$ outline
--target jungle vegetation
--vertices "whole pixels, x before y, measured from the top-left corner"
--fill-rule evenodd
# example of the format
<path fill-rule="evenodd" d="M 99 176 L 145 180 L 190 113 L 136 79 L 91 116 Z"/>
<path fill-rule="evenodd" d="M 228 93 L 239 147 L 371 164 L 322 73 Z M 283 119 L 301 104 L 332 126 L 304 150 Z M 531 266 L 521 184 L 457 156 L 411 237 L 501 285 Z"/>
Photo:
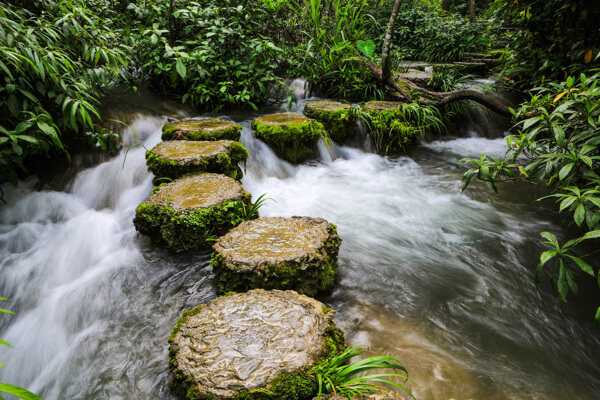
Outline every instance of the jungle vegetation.
<path fill-rule="evenodd" d="M 408 103 L 433 105 L 441 110 L 453 101 L 475 100 L 499 112 L 510 112 L 514 125 L 506 143 L 509 150 L 504 161 L 483 156 L 466 162 L 472 166 L 464 175 L 465 189 L 474 177 L 487 182 L 493 190 L 510 190 L 502 181 L 522 180 L 547 187 L 548 197 L 580 235 L 561 244 L 551 232 L 540 233 L 549 247 L 541 256 L 535 277 L 550 276 L 561 299 L 578 292 L 577 280 L 593 278 L 600 291 L 600 271 L 596 250 L 583 255 L 578 246 L 600 239 L 600 3 L 583 0 L 206 0 L 7 0 L 0 4 L 0 180 L 14 183 L 37 170 L 36 166 L 67 155 L 81 140 L 110 152 L 119 148 L 119 136 L 103 127 L 99 111 L 104 93 L 113 86 L 146 87 L 209 111 L 238 107 L 256 108 L 263 103 L 285 101 L 291 93 L 285 83 L 288 78 L 305 77 L 319 95 L 355 101 L 401 98 Z M 439 62 L 459 61 L 478 53 L 499 58 L 498 66 L 493 72 L 499 85 L 522 95 L 523 103 L 510 109 L 478 94 L 452 90 L 457 77 L 448 76 L 442 87 L 423 88 L 396 77 L 406 59 Z M 594 316 L 600 324 L 600 306 Z"/>

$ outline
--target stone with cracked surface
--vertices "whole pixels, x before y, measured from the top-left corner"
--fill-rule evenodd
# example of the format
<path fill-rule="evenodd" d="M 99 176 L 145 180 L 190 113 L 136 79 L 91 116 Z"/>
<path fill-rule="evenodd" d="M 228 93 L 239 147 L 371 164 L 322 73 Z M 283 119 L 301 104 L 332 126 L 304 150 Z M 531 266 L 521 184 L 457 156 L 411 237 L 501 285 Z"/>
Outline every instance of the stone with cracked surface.
<path fill-rule="evenodd" d="M 216 252 L 211 263 L 216 276 L 217 288 L 220 292 L 241 291 L 257 288 L 274 289 L 291 289 L 312 296 L 332 288 L 338 271 L 337 257 L 341 241 L 334 225 L 321 218 L 301 217 L 270 217 L 244 222 L 219 239 L 213 246 Z"/>
<path fill-rule="evenodd" d="M 232 122 L 226 121 L 220 119 L 210 118 L 211 119 L 189 120 L 164 124 L 162 130 L 162 140 L 222 140 L 224 139 L 238 141 L 241 135 L 242 127 Z"/>
<path fill-rule="evenodd" d="M 241 393 L 258 389 L 272 389 L 272 384 L 283 374 L 289 374 L 304 370 L 322 360 L 324 355 L 331 357 L 327 344 L 333 332 L 340 333 L 333 321 L 334 313 L 318 301 L 293 291 L 267 291 L 258 289 L 243 293 L 237 293 L 218 298 L 185 313 L 175 327 L 169 339 L 169 353 L 173 375 L 171 386 L 175 392 L 189 397 L 189 392 L 197 399 L 233 399 Z"/>
<path fill-rule="evenodd" d="M 228 140 L 210 141 L 187 141 L 171 140 L 159 143 L 146 153 L 147 167 L 156 177 L 175 179 L 188 173 L 201 172 L 208 172 L 221 173 L 240 180 L 238 164 L 247 160 L 248 152 L 240 143 Z"/>

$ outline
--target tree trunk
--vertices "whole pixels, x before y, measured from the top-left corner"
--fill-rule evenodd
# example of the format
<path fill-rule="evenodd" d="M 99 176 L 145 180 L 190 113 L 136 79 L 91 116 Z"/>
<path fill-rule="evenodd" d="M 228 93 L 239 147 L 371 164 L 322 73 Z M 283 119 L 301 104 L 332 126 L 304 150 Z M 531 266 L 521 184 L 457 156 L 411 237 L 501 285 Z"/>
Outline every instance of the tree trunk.
<path fill-rule="evenodd" d="M 386 80 L 391 76 L 391 71 L 389 63 L 389 55 L 391 44 L 391 39 L 393 34 L 393 30 L 398 14 L 400 7 L 402 3 L 402 0 L 395 0 L 394 6 L 387 29 L 383 44 L 382 53 L 382 67 L 383 79 Z"/>
<path fill-rule="evenodd" d="M 468 0 L 469 6 L 469 13 L 470 21 L 473 22 L 475 21 L 475 0 Z"/>
<path fill-rule="evenodd" d="M 415 94 L 419 95 L 419 99 L 422 103 L 437 106 L 442 106 L 455 101 L 464 100 L 471 100 L 483 105 L 500 114 L 510 116 L 509 108 L 497 100 L 480 92 L 468 89 L 464 89 L 448 92 L 438 92 L 430 91 L 417 85 L 410 81 L 402 78 L 398 79 L 392 75 L 389 63 L 389 53 L 393 30 L 398 12 L 403 0 L 395 0 L 394 8 L 387 29 L 382 50 L 382 69 L 364 59 L 363 63 L 371 72 L 375 78 L 392 89 L 392 95 L 405 101 L 412 101 Z"/>
<path fill-rule="evenodd" d="M 443 0 L 441 4 L 441 8 L 445 11 L 449 11 L 452 1 L 453 0 Z"/>

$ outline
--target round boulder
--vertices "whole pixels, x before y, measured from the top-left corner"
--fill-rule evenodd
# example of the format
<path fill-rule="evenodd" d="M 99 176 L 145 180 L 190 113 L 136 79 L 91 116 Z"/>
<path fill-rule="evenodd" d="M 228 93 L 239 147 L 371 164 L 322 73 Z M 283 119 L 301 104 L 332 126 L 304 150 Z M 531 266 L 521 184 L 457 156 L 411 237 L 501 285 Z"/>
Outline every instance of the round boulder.
<path fill-rule="evenodd" d="M 214 243 L 215 253 L 211 261 L 216 278 L 217 289 L 221 292 L 236 291 L 243 291 L 256 288 L 273 289 L 291 289 L 310 296 L 331 289 L 338 271 L 337 257 L 341 241 L 334 225 L 321 218 L 299 217 L 286 218 L 278 217 L 270 217 L 244 222 Z"/>
<path fill-rule="evenodd" d="M 226 139 L 228 140 L 239 141 L 241 135 L 242 127 L 232 122 L 211 118 L 212 119 L 188 120 L 163 124 L 162 130 L 162 140 L 195 140 L 199 141 L 222 140 Z"/>
<path fill-rule="evenodd" d="M 420 135 L 424 133 L 424 129 L 416 123 L 412 122 L 403 114 L 399 108 L 402 104 L 401 102 L 385 101 L 370 101 L 364 104 L 363 109 L 369 116 L 370 122 L 367 126 L 368 131 L 375 143 L 377 151 L 384 154 L 395 154 L 403 152 L 406 148 L 414 142 L 415 135 Z"/>
<path fill-rule="evenodd" d="M 349 104 L 331 100 L 316 100 L 307 103 L 304 109 L 304 114 L 308 117 L 316 120 L 322 123 L 326 129 L 329 136 L 338 142 L 342 142 L 352 134 L 356 126 L 356 119 L 351 111 L 353 107 Z"/>
<path fill-rule="evenodd" d="M 206 247 L 213 243 L 216 237 L 223 234 L 246 219 L 248 209 L 251 205 L 251 195 L 243 189 L 239 182 L 224 175 L 207 173 L 188 175 L 166 184 L 160 185 L 147 200 L 138 206 L 135 217 L 133 221 L 136 229 L 141 233 L 148 236 L 155 242 L 173 251 L 181 251 L 199 247 Z"/>
<path fill-rule="evenodd" d="M 252 129 L 256 136 L 270 146 L 278 156 L 293 163 L 300 163 L 315 156 L 315 145 L 321 137 L 326 137 L 326 132 L 322 124 L 319 122 L 299 114 L 291 113 L 279 113 L 259 117 L 252 122 Z"/>
<path fill-rule="evenodd" d="M 261 391 L 267 390 L 273 393 L 270 398 L 282 400 L 309 399 L 316 394 L 316 385 L 310 373 L 310 368 L 342 352 L 344 348 L 344 334 L 334 323 L 335 313 L 316 300 L 292 291 L 278 291 L 253 290 L 246 293 L 237 293 L 219 298 L 184 313 L 175 326 L 169 339 L 169 353 L 170 365 L 173 375 L 170 386 L 178 397 L 188 399 L 233 400 L 263 398 Z"/>
<path fill-rule="evenodd" d="M 211 141 L 185 141 L 171 140 L 160 143 L 146 153 L 147 168 L 158 178 L 166 177 L 171 179 L 175 179 L 188 173 L 205 172 L 221 173 L 236 179 L 241 179 L 240 171 L 238 164 L 247 160 L 248 152 L 241 143 L 227 140 Z"/>

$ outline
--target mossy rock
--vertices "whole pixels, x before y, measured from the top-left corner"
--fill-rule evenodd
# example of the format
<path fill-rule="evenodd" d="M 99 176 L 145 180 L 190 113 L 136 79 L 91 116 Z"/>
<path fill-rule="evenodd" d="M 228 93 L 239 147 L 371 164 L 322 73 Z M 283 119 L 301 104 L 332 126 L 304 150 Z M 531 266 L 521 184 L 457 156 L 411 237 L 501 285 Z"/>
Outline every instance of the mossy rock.
<path fill-rule="evenodd" d="M 166 177 L 172 180 L 189 173 L 206 172 L 221 173 L 236 179 L 241 179 L 240 169 L 237 164 L 245 162 L 248 158 L 248 152 L 241 143 L 227 140 L 213 141 L 185 141 L 171 140 L 160 143 L 146 153 L 147 168 L 158 178 Z"/>
<path fill-rule="evenodd" d="M 245 220 L 247 210 L 251 205 L 251 195 L 243 189 L 239 182 L 224 175 L 207 173 L 187 175 L 170 183 L 161 185 L 147 200 L 138 206 L 135 217 L 133 221 L 136 229 L 141 233 L 148 236 L 156 243 L 174 251 L 181 251 L 201 247 L 206 247 L 213 243 L 216 237 L 225 233 Z"/>
<path fill-rule="evenodd" d="M 292 289 L 306 295 L 313 296 L 332 288 L 338 271 L 337 256 L 341 242 L 334 225 L 321 218 L 299 217 L 286 218 L 278 217 L 270 217 L 244 222 L 219 239 L 214 245 L 215 253 L 211 261 L 216 278 L 217 290 L 221 292 L 242 291 L 258 288 L 271 289 Z"/>
<path fill-rule="evenodd" d="M 353 395 L 353 400 L 405 400 L 405 397 L 397 393 L 392 392 L 383 390 L 383 391 L 378 392 L 370 394 L 357 395 Z M 327 395 L 323 395 L 319 397 L 315 397 L 311 400 L 348 400 L 348 398 L 340 395 L 332 394 Z"/>
<path fill-rule="evenodd" d="M 414 123 L 406 120 L 399 109 L 401 102 L 387 101 L 369 101 L 363 105 L 363 110 L 369 115 L 370 121 L 367 127 L 369 134 L 373 138 L 378 152 L 385 154 L 396 154 L 404 152 L 406 148 L 414 144 L 414 137 L 423 133 L 423 129 Z"/>
<path fill-rule="evenodd" d="M 164 124 L 162 128 L 162 140 L 193 140 L 200 141 L 223 140 L 228 140 L 239 141 L 241 135 L 242 127 L 232 122 L 211 118 L 212 119 L 188 120 Z"/>
<path fill-rule="evenodd" d="M 342 142 L 353 134 L 356 127 L 356 120 L 351 112 L 353 105 L 331 100 L 317 100 L 307 103 L 304 109 L 304 114 L 308 117 L 316 120 L 322 123 L 326 129 L 329 136 L 338 142 Z"/>
<path fill-rule="evenodd" d="M 326 138 L 326 131 L 322 124 L 319 122 L 299 114 L 289 113 L 279 113 L 259 117 L 252 122 L 252 129 L 256 136 L 270 146 L 278 156 L 293 163 L 299 163 L 315 157 L 315 152 L 316 144 L 321 137 Z"/>
<path fill-rule="evenodd" d="M 316 384 L 310 372 L 310 368 L 341 353 L 345 347 L 343 332 L 334 323 L 335 313 L 316 300 L 292 291 L 267 291 L 258 289 L 243 293 L 237 293 L 221 297 L 184 313 L 173 330 L 169 340 L 169 353 L 170 367 L 173 373 L 170 386 L 176 395 L 185 400 L 239 400 L 264 399 L 261 389 L 273 392 L 271 398 L 281 400 L 311 400 L 317 392 Z"/>

